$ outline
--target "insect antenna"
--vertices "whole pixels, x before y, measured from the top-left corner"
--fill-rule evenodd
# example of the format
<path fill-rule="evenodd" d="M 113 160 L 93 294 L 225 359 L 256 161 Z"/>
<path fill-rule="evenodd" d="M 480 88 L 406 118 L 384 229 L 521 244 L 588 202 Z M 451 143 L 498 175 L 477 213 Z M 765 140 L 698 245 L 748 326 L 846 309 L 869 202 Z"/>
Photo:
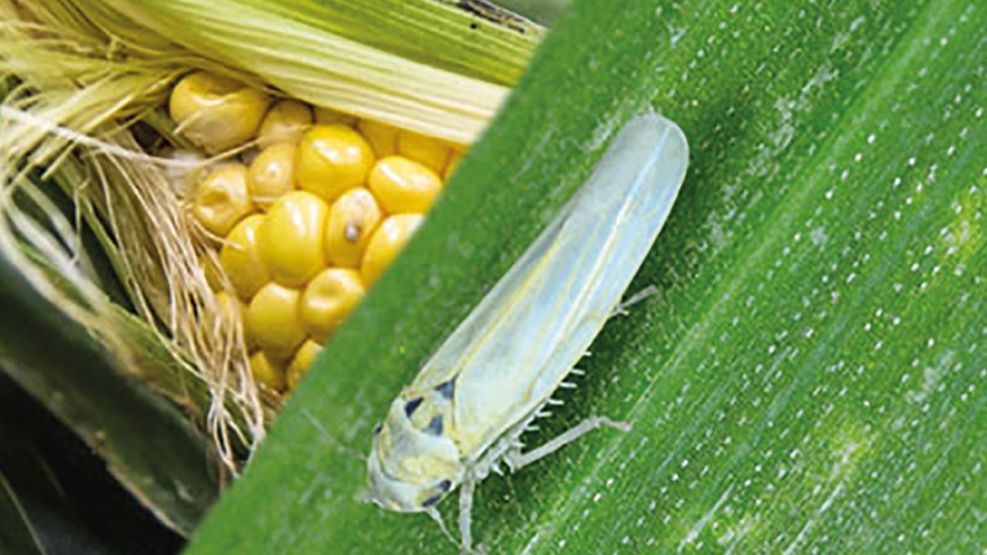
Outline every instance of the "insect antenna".
<path fill-rule="evenodd" d="M 318 418 L 310 412 L 307 407 L 302 409 L 303 413 L 307 419 L 327 442 L 335 447 L 337 451 L 349 457 L 355 458 L 365 463 L 367 462 L 367 455 L 344 444 L 337 439 L 326 429 Z"/>

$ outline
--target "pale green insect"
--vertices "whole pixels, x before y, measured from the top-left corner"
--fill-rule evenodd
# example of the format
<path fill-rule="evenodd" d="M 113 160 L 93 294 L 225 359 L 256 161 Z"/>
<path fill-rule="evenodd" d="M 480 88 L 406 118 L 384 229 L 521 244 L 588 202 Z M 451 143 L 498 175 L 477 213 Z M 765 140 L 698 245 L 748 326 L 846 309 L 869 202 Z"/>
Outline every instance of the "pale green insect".
<path fill-rule="evenodd" d="M 688 145 L 682 132 L 672 121 L 649 112 L 634 118 L 620 130 L 589 180 L 574 195 L 561 212 L 422 368 L 419 376 L 393 401 L 386 419 L 376 432 L 368 462 L 370 499 L 385 509 L 403 512 L 425 512 L 442 524 L 434 505 L 457 486 L 461 486 L 459 526 L 464 550 L 471 548 L 470 515 L 474 487 L 503 461 L 512 471 L 543 457 L 591 430 L 604 425 L 624 429 L 628 426 L 602 417 L 589 418 L 546 444 L 525 453 L 519 437 L 551 399 L 616 307 L 667 218 L 683 180 L 688 162 Z"/>

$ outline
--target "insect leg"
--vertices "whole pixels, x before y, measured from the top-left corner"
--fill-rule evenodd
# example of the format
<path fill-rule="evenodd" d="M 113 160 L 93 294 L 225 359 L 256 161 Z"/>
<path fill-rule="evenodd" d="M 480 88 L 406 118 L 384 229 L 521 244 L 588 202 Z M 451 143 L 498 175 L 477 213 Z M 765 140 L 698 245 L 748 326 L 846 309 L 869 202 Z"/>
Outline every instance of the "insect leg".
<path fill-rule="evenodd" d="M 475 478 L 469 473 L 461 484 L 459 501 L 460 509 L 458 523 L 460 531 L 462 544 L 462 549 L 461 553 L 470 553 L 472 541 L 471 532 L 471 514 L 473 501 L 473 497 L 476 483 Z"/>
<path fill-rule="evenodd" d="M 621 315 L 625 315 L 629 313 L 628 309 L 632 306 L 649 298 L 658 294 L 658 289 L 655 285 L 650 285 L 633 294 L 628 298 L 619 302 L 610 313 L 609 318 L 612 318 Z"/>
<path fill-rule="evenodd" d="M 512 472 L 551 454 L 565 445 L 574 441 L 589 432 L 603 426 L 614 428 L 625 432 L 630 429 L 630 425 L 624 422 L 617 422 L 605 417 L 596 416 L 588 418 L 544 444 L 526 453 L 515 451 L 508 452 L 504 456 L 504 460 Z"/>

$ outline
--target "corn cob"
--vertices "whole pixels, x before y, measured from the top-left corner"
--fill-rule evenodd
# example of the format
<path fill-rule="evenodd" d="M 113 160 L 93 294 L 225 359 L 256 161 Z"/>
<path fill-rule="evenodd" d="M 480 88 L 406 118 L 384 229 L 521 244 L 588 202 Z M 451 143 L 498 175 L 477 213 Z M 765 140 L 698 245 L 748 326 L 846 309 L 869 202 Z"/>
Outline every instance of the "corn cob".
<path fill-rule="evenodd" d="M 290 100 L 274 100 L 267 94 L 216 74 L 198 71 L 183 77 L 172 90 L 169 106 L 177 130 L 209 154 L 235 152 L 196 182 L 189 204 L 194 218 L 214 241 L 223 278 L 212 280 L 225 310 L 243 322 L 253 379 L 277 393 L 292 390 L 333 332 L 350 313 L 418 227 L 462 155 L 462 147 L 409 131 Z"/>

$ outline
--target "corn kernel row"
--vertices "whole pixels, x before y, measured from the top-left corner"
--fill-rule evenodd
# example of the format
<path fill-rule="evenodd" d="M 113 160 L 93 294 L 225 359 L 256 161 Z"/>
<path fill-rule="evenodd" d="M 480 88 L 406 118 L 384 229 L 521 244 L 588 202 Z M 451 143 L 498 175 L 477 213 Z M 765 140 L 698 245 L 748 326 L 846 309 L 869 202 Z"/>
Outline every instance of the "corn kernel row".
<path fill-rule="evenodd" d="M 291 100 L 272 100 L 269 95 L 228 78 L 199 71 L 182 78 L 173 89 L 169 109 L 179 131 L 211 155 L 238 149 L 236 158 L 215 167 L 197 183 L 190 199 L 192 215 L 216 240 L 219 262 L 235 293 L 235 300 L 222 290 L 217 293 L 227 312 L 242 316 L 254 380 L 277 392 L 294 388 L 327 339 L 353 309 L 415 231 L 458 162 L 462 150 L 440 140 Z"/>

